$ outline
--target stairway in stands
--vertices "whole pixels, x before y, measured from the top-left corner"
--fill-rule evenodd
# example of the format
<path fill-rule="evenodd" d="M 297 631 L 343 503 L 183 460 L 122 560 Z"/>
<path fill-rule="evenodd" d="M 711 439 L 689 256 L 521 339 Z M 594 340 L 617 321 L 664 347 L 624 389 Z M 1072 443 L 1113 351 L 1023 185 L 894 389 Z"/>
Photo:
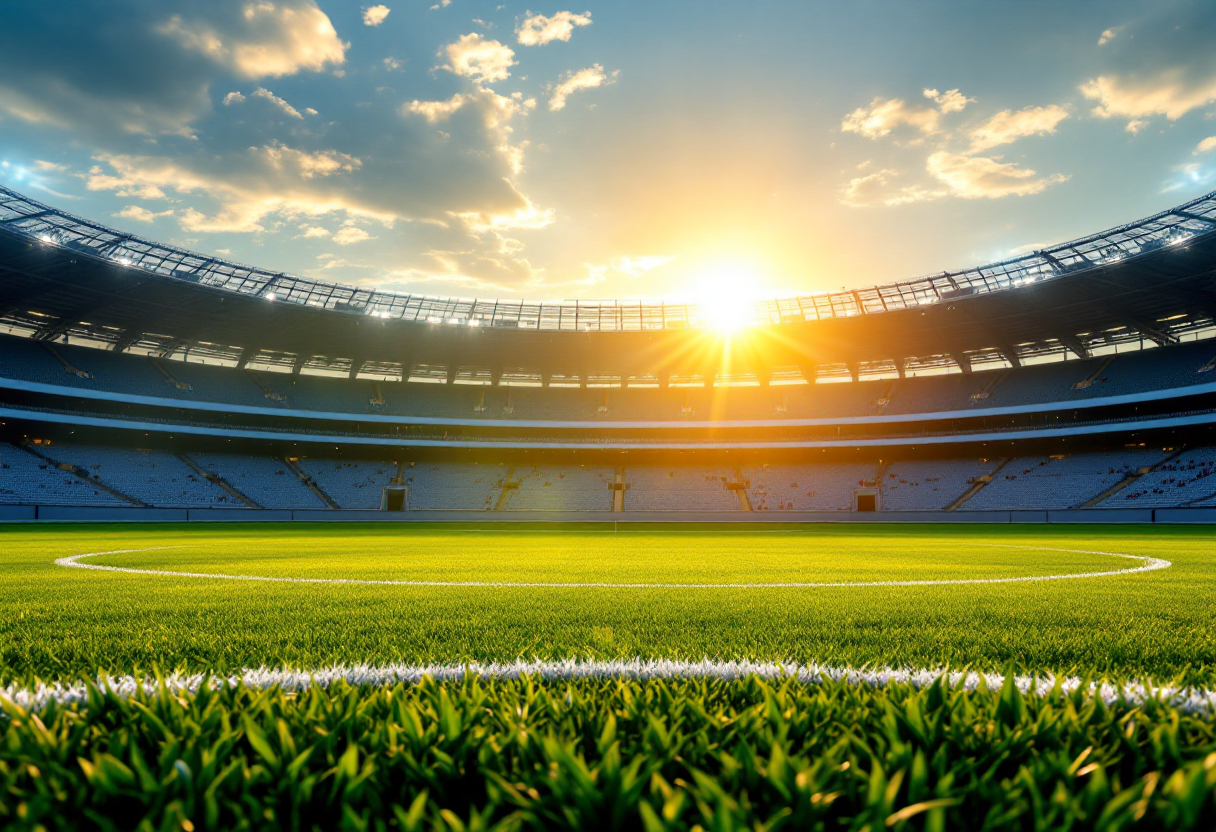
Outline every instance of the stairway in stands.
<path fill-rule="evenodd" d="M 235 499 L 251 508 L 260 509 L 264 507 L 245 495 L 229 482 L 219 475 L 205 470 L 186 454 L 175 454 L 179 459 L 193 470 L 197 476 L 207 480 L 218 486 Z"/>

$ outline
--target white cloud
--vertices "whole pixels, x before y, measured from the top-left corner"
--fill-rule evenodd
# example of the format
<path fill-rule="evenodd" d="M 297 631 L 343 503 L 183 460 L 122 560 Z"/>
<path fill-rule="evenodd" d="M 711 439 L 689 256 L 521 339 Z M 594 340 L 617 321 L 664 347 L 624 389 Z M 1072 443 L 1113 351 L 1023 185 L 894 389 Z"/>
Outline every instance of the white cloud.
<path fill-rule="evenodd" d="M 549 111 L 558 111 L 564 108 L 568 97 L 578 91 L 596 88 L 614 83 L 619 74 L 619 70 L 615 71 L 609 75 L 605 75 L 602 65 L 596 64 L 591 67 L 569 73 L 554 89 L 548 104 Z"/>
<path fill-rule="evenodd" d="M 1216 136 L 1212 136 L 1201 141 L 1194 150 L 1194 154 L 1197 155 L 1216 150 Z"/>
<path fill-rule="evenodd" d="M 126 207 L 113 216 L 126 218 L 141 222 L 151 223 L 157 218 L 169 216 L 173 214 L 173 210 L 168 210 L 161 212 L 153 212 L 140 206 L 131 205 Z"/>
<path fill-rule="evenodd" d="M 231 106 L 235 104 L 239 104 L 245 102 L 246 98 L 243 94 L 237 91 L 227 93 L 223 99 L 223 104 L 226 106 Z"/>
<path fill-rule="evenodd" d="M 43 160 L 35 160 L 34 165 L 35 169 L 45 172 L 61 172 L 69 169 L 66 165 Z"/>
<path fill-rule="evenodd" d="M 386 5 L 374 5 L 363 10 L 363 22 L 365 26 L 372 27 L 377 27 L 387 18 L 391 10 Z"/>
<path fill-rule="evenodd" d="M 585 264 L 587 271 L 587 278 L 576 282 L 588 285 L 595 285 L 605 282 L 611 277 L 621 277 L 629 279 L 634 279 L 662 266 L 675 259 L 675 255 L 665 256 L 650 255 L 637 257 L 629 256 L 618 257 L 605 264 Z"/>
<path fill-rule="evenodd" d="M 1003 163 L 994 158 L 956 154 L 940 150 L 927 159 L 927 171 L 947 187 L 952 195 L 967 199 L 1021 196 L 1039 193 L 1051 185 L 1068 180 L 1067 176 L 1056 174 L 1039 178 L 1034 170 L 1020 168 L 1014 163 Z"/>
<path fill-rule="evenodd" d="M 959 89 L 954 89 L 941 93 L 935 89 L 924 89 L 923 93 L 924 97 L 933 101 L 939 105 L 939 111 L 944 114 L 962 111 L 969 103 L 973 103 L 975 99 L 968 98 L 961 93 Z"/>
<path fill-rule="evenodd" d="M 527 46 L 545 45 L 555 40 L 566 42 L 570 40 L 575 27 L 585 27 L 591 24 L 591 13 L 576 14 L 568 11 L 559 11 L 550 18 L 540 14 L 526 16 L 516 30 L 518 43 Z"/>
<path fill-rule="evenodd" d="M 960 111 L 975 99 L 966 98 L 957 88 L 943 93 L 935 89 L 924 89 L 923 95 L 937 104 L 938 108 L 913 106 L 901 99 L 873 99 L 868 107 L 857 108 L 842 121 L 842 131 L 857 133 L 865 138 L 876 139 L 887 135 L 898 127 L 909 126 L 927 135 L 938 133 L 941 115 Z"/>
<path fill-rule="evenodd" d="M 1192 3 L 1166 3 L 1146 4 L 1141 18 L 1125 26 L 1126 32 L 1113 30 L 1103 33 L 1104 47 L 1100 54 L 1102 69 L 1080 86 L 1081 93 L 1094 104 L 1092 114 L 1097 117 L 1127 119 L 1129 132 L 1137 132 L 1155 117 L 1161 116 L 1171 121 L 1216 102 L 1216 62 L 1212 56 L 1212 43 L 1216 41 L 1216 18 L 1210 0 L 1199 0 Z"/>
<path fill-rule="evenodd" d="M 1065 108 L 1055 105 L 1044 107 L 1029 107 L 1016 111 L 1005 110 L 998 113 L 971 132 L 971 152 L 973 153 L 1012 142 L 1022 137 L 1054 133 L 1057 126 L 1069 116 L 1068 112 Z"/>
<path fill-rule="evenodd" d="M 224 174 L 213 174 L 190 166 L 191 162 L 164 157 L 111 155 L 98 158 L 115 172 L 108 175 L 100 165 L 92 168 L 86 180 L 88 190 L 113 190 L 120 194 L 164 196 L 166 189 L 182 194 L 199 194 L 218 202 L 218 210 L 210 216 L 190 207 L 177 214 L 183 230 L 200 232 L 252 232 L 265 230 L 262 221 L 271 214 L 316 216 L 337 212 L 372 218 L 391 224 L 393 216 L 362 205 L 340 192 L 319 192 L 310 186 L 311 180 L 327 178 L 358 169 L 360 160 L 335 151 L 308 152 L 280 145 L 250 148 L 243 157 L 224 161 Z"/>
<path fill-rule="evenodd" d="M 1119 32 L 1121 27 L 1107 28 L 1102 32 L 1098 41 L 1098 45 L 1102 46 L 1115 39 Z"/>
<path fill-rule="evenodd" d="M 840 193 L 840 201 L 847 205 L 858 207 L 878 205 L 893 206 L 933 200 L 949 195 L 948 191 L 938 188 L 932 188 L 916 185 L 897 187 L 892 182 L 900 175 L 895 170 L 883 169 L 873 173 L 851 179 Z"/>
<path fill-rule="evenodd" d="M 383 64 L 388 71 L 395 71 L 401 69 L 404 64 L 399 60 L 392 57 L 387 57 L 383 59 Z"/>
<path fill-rule="evenodd" d="M 300 236 L 307 238 L 326 238 L 331 236 L 331 232 L 326 228 L 319 226 L 314 226 L 304 225 L 299 229 L 303 232 Z"/>
<path fill-rule="evenodd" d="M 342 65 L 348 45 L 340 41 L 329 17 L 312 3 L 294 4 L 256 0 L 241 7 L 239 19 L 224 21 L 228 25 L 222 29 L 207 21 L 174 15 L 154 28 L 157 32 L 176 41 L 183 48 L 203 55 L 242 77 L 249 79 L 290 75 L 304 70 L 319 71 L 330 65 Z"/>
<path fill-rule="evenodd" d="M 448 62 L 440 67 L 461 76 L 467 77 L 477 82 L 491 83 L 504 80 L 510 76 L 510 68 L 516 64 L 513 50 L 498 41 L 484 38 L 478 33 L 463 35 L 456 43 L 449 44 L 440 54 L 446 54 Z"/>
<path fill-rule="evenodd" d="M 438 10 L 441 8 L 445 8 L 451 4 L 451 0 L 441 0 L 441 2 L 430 6 L 429 9 L 432 10 Z"/>
<path fill-rule="evenodd" d="M 290 117 L 298 119 L 304 118 L 299 111 L 286 101 L 264 88 L 259 87 L 250 95 L 267 101 Z"/>
<path fill-rule="evenodd" d="M 333 235 L 334 242 L 340 245 L 349 245 L 365 241 L 370 239 L 374 239 L 368 232 L 361 228 L 349 224 L 343 226 L 338 232 Z"/>
<path fill-rule="evenodd" d="M 1216 101 L 1216 70 L 1210 78 L 1197 81 L 1187 78 L 1181 70 L 1165 70 L 1147 78 L 1124 77 L 1113 75 L 1098 76 L 1082 85 L 1081 92 L 1086 98 L 1098 102 L 1091 113 L 1099 118 L 1126 117 L 1133 121 L 1158 115 L 1164 116 L 1170 120 L 1176 120 L 1191 111 Z"/>
<path fill-rule="evenodd" d="M 518 173 L 522 170 L 524 145 L 513 145 L 510 140 L 513 131 L 509 123 L 516 115 L 525 115 L 537 106 L 535 98 L 524 99 L 519 92 L 509 96 L 502 96 L 486 88 L 479 88 L 469 93 L 459 93 L 446 100 L 432 101 L 410 101 L 401 108 L 402 115 L 420 115 L 432 124 L 446 121 L 463 112 L 474 115 L 494 142 L 495 149 L 509 165 L 513 173 Z"/>
<path fill-rule="evenodd" d="M 454 218 L 461 220 L 470 229 L 475 232 L 502 231 L 517 229 L 540 229 L 552 224 L 556 219 L 554 209 L 539 209 L 525 198 L 525 205 L 517 210 L 509 213 L 488 214 L 481 212 L 473 212 L 453 213 Z"/>

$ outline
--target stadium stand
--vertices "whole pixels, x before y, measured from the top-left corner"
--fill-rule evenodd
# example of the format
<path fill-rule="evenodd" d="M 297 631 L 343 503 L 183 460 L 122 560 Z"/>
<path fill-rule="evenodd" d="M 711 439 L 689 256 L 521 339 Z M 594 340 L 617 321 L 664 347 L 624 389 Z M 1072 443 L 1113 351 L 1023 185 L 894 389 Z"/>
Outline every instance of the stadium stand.
<path fill-rule="evenodd" d="M 247 508 L 246 504 L 228 494 L 224 489 L 198 474 L 186 461 L 171 453 L 155 450 L 123 449 L 106 446 L 62 443 L 53 445 L 53 453 L 59 461 L 79 467 L 112 488 L 150 506 L 178 508 Z"/>
<path fill-rule="evenodd" d="M 876 464 L 823 463 L 795 465 L 764 465 L 744 468 L 743 472 L 754 511 L 786 510 L 817 511 L 854 510 L 855 496 L 858 489 L 875 486 L 877 468 Z"/>
<path fill-rule="evenodd" d="M 206 471 L 220 477 L 264 509 L 325 509 L 326 504 L 300 480 L 282 459 L 235 454 L 209 453 L 193 453 L 189 457 Z"/>
<path fill-rule="evenodd" d="M 611 510 L 612 496 L 611 488 L 615 475 L 612 468 L 602 466 L 560 465 L 516 466 L 513 473 L 517 478 L 518 485 L 506 506 L 512 510 L 605 511 Z"/>
<path fill-rule="evenodd" d="M 131 504 L 69 472 L 60 469 L 48 461 L 11 444 L 0 442 L 0 504 L 27 504 L 119 507 Z"/>
<path fill-rule="evenodd" d="M 1100 506 L 1105 508 L 1124 507 L 1162 507 L 1186 505 L 1198 501 L 1202 505 L 1206 499 L 1216 496 L 1216 448 L 1204 447 L 1187 451 L 1160 464 L 1127 488 L 1103 501 Z"/>
<path fill-rule="evenodd" d="M 960 497 L 978 478 L 991 475 L 1001 460 L 967 460 L 913 461 L 896 462 L 888 466 L 880 482 L 882 510 L 897 511 L 918 511 L 943 510 Z"/>
<path fill-rule="evenodd" d="M 649 511 L 735 511 L 739 509 L 738 497 L 725 486 L 735 479 L 733 472 L 726 467 L 705 467 L 701 466 L 671 467 L 642 465 L 627 467 L 625 474 L 626 489 L 624 501 L 626 510 Z"/>
<path fill-rule="evenodd" d="M 301 457 L 297 463 L 299 468 L 342 509 L 377 509 L 381 506 L 383 489 L 395 474 L 395 466 L 391 463 Z"/>
<path fill-rule="evenodd" d="M 416 510 L 445 510 L 454 509 L 477 510 L 493 510 L 510 471 L 506 465 L 467 463 L 420 463 L 406 470 L 405 484 L 409 487 L 409 508 Z"/>
<path fill-rule="evenodd" d="M 1169 454 L 1159 449 L 1129 449 L 1107 453 L 1082 453 L 1041 457 L 1021 457 L 1010 460 L 996 475 L 993 480 L 968 500 L 963 507 L 969 510 L 1001 509 L 1060 509 L 1076 507 L 1097 496 L 1142 468 L 1156 465 Z"/>

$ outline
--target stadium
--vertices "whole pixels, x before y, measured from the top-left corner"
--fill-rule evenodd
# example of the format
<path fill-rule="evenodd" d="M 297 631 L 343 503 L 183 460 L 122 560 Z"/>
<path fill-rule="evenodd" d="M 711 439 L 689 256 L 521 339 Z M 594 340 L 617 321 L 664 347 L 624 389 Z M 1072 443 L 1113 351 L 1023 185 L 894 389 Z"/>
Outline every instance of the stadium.
<path fill-rule="evenodd" d="M 666 304 L 534 305 L 396 295 L 297 278 L 160 245 L 74 217 L 6 189 L 0 199 L 0 267 L 4 269 L 2 410 L 7 471 L 0 495 L 5 519 L 206 520 L 255 509 L 263 519 L 471 519 L 627 520 L 699 519 L 890 520 L 1199 523 L 1216 521 L 1216 415 L 1216 294 L 1216 192 L 1146 219 L 1007 261 L 866 289 L 768 302 L 721 327 L 710 309 Z"/>
<path fill-rule="evenodd" d="M 423 832 L 1048 831 L 1216 830 L 1216 135 L 1216 17 L 1204 2 L 1072 4 L 775 4 L 611 3 L 584 12 L 470 0 L 362 5 L 315 0 L 117 0 L 111 4 L 0 6 L 0 828 L 5 830 Z"/>

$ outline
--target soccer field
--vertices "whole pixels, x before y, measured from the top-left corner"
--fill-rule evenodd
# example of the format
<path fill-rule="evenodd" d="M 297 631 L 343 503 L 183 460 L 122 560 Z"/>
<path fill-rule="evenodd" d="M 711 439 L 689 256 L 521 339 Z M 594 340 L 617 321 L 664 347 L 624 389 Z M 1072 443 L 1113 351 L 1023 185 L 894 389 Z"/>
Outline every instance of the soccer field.
<path fill-rule="evenodd" d="M 201 816 L 205 828 L 475 829 L 543 827 L 632 829 L 869 828 L 1209 828 L 1216 811 L 1216 534 L 1206 528 L 989 526 L 613 526 L 253 525 L 0 527 L 0 671 L 8 716 L 0 737 L 0 820 L 34 829 L 118 814 L 164 829 Z M 79 684 L 100 674 L 127 678 L 90 689 Z M 956 675 L 932 682 L 943 668 L 989 673 L 987 677 Z M 1165 694 L 1135 684 L 1167 684 Z"/>
<path fill-rule="evenodd" d="M 0 567 L 8 590 L 0 601 L 2 679 L 68 679 L 97 672 L 130 673 L 139 670 L 223 671 L 263 666 L 309 670 L 335 664 L 445 664 L 543 659 L 715 659 L 928 668 L 945 666 L 1064 673 L 1096 672 L 1113 680 L 1147 677 L 1216 684 L 1216 535 L 1205 529 L 1107 528 L 736 526 L 569 527 L 272 525 L 17 528 L 0 530 Z M 91 554 L 66 566 L 56 560 Z M 117 567 L 130 572 L 75 567 Z"/>

